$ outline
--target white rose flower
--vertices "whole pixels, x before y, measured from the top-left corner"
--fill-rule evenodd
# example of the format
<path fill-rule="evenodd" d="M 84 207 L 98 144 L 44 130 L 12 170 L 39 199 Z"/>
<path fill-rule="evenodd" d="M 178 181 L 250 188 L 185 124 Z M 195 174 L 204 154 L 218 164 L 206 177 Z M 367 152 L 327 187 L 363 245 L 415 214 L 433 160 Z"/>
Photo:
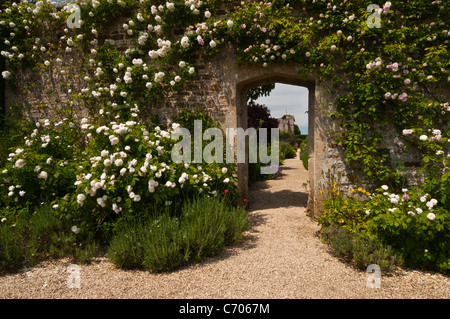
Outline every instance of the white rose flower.
<path fill-rule="evenodd" d="M 84 194 L 78 194 L 77 196 L 77 200 L 78 204 L 82 205 L 85 199 L 86 198 Z"/>
<path fill-rule="evenodd" d="M 123 160 L 119 158 L 120 159 L 115 160 L 114 163 L 116 166 L 122 166 L 123 164 Z"/>
<path fill-rule="evenodd" d="M 44 171 L 41 171 L 38 176 L 38 178 L 42 179 L 46 179 L 48 178 L 48 174 Z"/>
<path fill-rule="evenodd" d="M 3 71 L 2 73 L 2 77 L 5 79 L 9 79 L 11 76 L 11 72 L 7 71 Z"/>
<path fill-rule="evenodd" d="M 15 163 L 14 167 L 15 166 L 17 168 L 23 168 L 21 167 L 25 166 L 26 163 L 24 159 L 18 159 Z"/>

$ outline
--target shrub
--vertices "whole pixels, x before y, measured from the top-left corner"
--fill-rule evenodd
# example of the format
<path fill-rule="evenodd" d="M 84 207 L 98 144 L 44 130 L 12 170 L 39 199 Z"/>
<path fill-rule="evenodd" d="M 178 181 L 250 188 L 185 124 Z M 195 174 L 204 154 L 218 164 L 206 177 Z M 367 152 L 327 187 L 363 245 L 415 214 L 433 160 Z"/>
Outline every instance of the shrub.
<path fill-rule="evenodd" d="M 107 245 L 112 235 L 122 229 L 129 229 L 130 225 L 153 218 L 161 211 L 166 210 L 171 214 L 177 213 L 187 200 L 202 194 L 213 196 L 226 193 L 228 203 L 233 203 L 237 198 L 237 187 L 235 183 L 235 166 L 231 164 L 175 162 L 172 157 L 172 150 L 177 141 L 172 138 L 180 125 L 176 123 L 166 130 L 155 125 L 145 124 L 137 120 L 138 107 L 117 106 L 115 111 L 101 110 L 99 114 L 75 120 L 67 118 L 61 121 L 42 120 L 34 124 L 32 133 L 25 136 L 24 143 L 9 154 L 5 167 L 0 170 L 0 197 L 2 204 L 0 218 L 8 220 L 9 228 L 15 220 L 17 225 L 11 238 L 2 238 L 4 245 L 2 264 L 4 268 L 23 262 L 32 264 L 46 257 L 60 257 L 69 254 L 80 260 L 88 260 L 99 247 L 99 241 Z M 127 235 L 118 235 L 112 246 L 117 253 L 113 256 L 118 264 L 126 268 L 136 266 L 132 261 L 146 257 L 146 267 L 162 270 L 160 258 L 170 260 L 170 253 L 174 248 L 167 223 L 166 245 L 132 251 L 120 251 L 130 246 Z M 205 124 L 204 129 L 216 125 L 207 114 L 185 113 L 178 117 L 187 125 L 199 115 Z M 161 238 L 147 238 L 142 243 L 150 241 L 163 242 Z M 167 267 L 171 268 L 182 261 L 172 260 Z M 81 250 L 72 250 L 75 244 L 84 246 Z M 205 254 L 200 248 L 199 258 Z M 68 137 L 62 138 L 63 131 Z"/>
<path fill-rule="evenodd" d="M 144 251 L 142 239 L 143 235 L 146 230 L 146 224 L 145 226 L 140 223 L 135 223 L 131 224 L 129 223 L 124 225 L 116 235 L 111 240 L 108 247 L 108 258 L 118 267 L 122 269 L 132 269 L 141 267 L 144 254 Z"/>
<path fill-rule="evenodd" d="M 89 262 L 92 257 L 98 252 L 99 243 L 92 238 L 87 238 L 81 241 L 74 232 L 70 228 L 70 222 L 63 218 L 59 218 L 54 208 L 48 205 L 44 205 L 31 214 L 27 209 L 22 209 L 19 213 L 7 214 L 4 210 L 1 212 L 3 216 L 7 215 L 9 218 L 3 217 L 0 226 L 0 271 L 14 270 L 24 265 L 31 266 L 47 258 L 71 257 L 78 262 Z"/>
<path fill-rule="evenodd" d="M 21 245 L 22 239 L 22 234 L 16 231 L 11 231 L 11 227 L 4 223 L 0 223 L 0 272 L 6 270 L 10 270 L 18 267 L 18 265 L 22 264 L 25 259 L 26 248 Z"/>
<path fill-rule="evenodd" d="M 449 212 L 443 204 L 419 187 L 409 189 L 403 189 L 404 194 L 389 193 L 389 187 L 385 185 L 371 193 L 361 187 L 353 193 L 359 194 L 359 199 L 355 198 L 344 197 L 336 184 L 330 191 L 331 197 L 325 203 L 324 214 L 319 218 L 319 222 L 325 227 L 332 225 L 338 225 L 349 232 L 357 232 L 377 241 L 390 248 L 384 251 L 381 255 L 391 254 L 395 260 L 399 254 L 406 265 L 412 268 L 436 270 L 448 274 L 450 262 L 450 233 Z M 366 260 L 363 250 L 372 250 L 372 244 L 368 242 L 367 246 L 359 246 L 360 253 L 355 256 L 360 260 Z"/>
<path fill-rule="evenodd" d="M 144 222 L 121 229 L 112 240 L 108 249 L 108 256 L 114 264 L 121 268 L 143 268 L 154 272 L 169 271 L 186 264 L 200 261 L 207 257 L 216 255 L 223 251 L 224 247 L 239 241 L 243 238 L 243 232 L 247 226 L 247 213 L 242 209 L 234 209 L 224 198 L 203 196 L 197 199 L 189 201 L 184 204 L 179 214 L 174 215 L 167 211 L 159 215 L 155 215 Z"/>
<path fill-rule="evenodd" d="M 321 228 L 321 234 L 322 240 L 331 246 L 335 255 L 351 262 L 359 269 L 365 270 L 371 264 L 377 264 L 383 272 L 392 272 L 398 267 L 403 265 L 403 261 L 400 255 L 394 252 L 390 246 L 385 246 L 378 239 L 368 237 L 364 234 L 353 232 L 341 226 L 334 224 L 329 224 L 331 225 Z"/>
<path fill-rule="evenodd" d="M 5 206 L 12 209 L 28 207 L 32 209 L 44 203 L 57 205 L 58 216 L 69 216 L 74 225 L 81 229 L 80 236 L 88 237 L 91 232 L 100 234 L 107 237 L 115 227 L 115 223 L 146 211 L 147 203 L 152 203 L 155 209 L 164 207 L 168 204 L 175 206 L 180 205 L 186 199 L 203 192 L 209 194 L 220 194 L 226 189 L 231 199 L 237 199 L 237 189 L 234 176 L 235 166 L 231 164 L 212 163 L 207 165 L 183 163 L 172 161 L 172 150 L 176 142 L 172 137 L 179 125 L 174 123 L 168 130 L 139 122 L 136 118 L 139 112 L 138 108 L 125 105 L 113 114 L 107 110 L 102 109 L 98 115 L 83 118 L 77 121 L 68 119 L 58 122 L 43 120 L 36 123 L 36 127 L 31 135 L 26 137 L 24 146 L 18 148 L 10 154 L 6 165 L 0 173 L 0 198 Z M 62 138 L 63 131 L 68 137 Z"/>
<path fill-rule="evenodd" d="M 405 263 L 412 268 L 416 268 L 437 270 L 448 274 L 450 262 L 450 212 L 436 199 L 419 188 L 412 188 L 401 194 L 390 193 L 381 188 L 365 206 L 368 213 L 366 220 L 367 230 L 385 242 L 390 244 L 393 248 L 402 253 Z"/>
<path fill-rule="evenodd" d="M 281 142 L 285 142 L 290 144 L 292 147 L 296 148 L 297 146 L 297 136 L 289 132 L 284 132 L 280 131 L 279 134 L 279 138 Z"/>
<path fill-rule="evenodd" d="M 60 121 L 40 120 L 33 124 L 34 128 L 30 134 L 24 136 L 22 144 L 13 148 L 9 154 L 5 164 L 0 173 L 0 198 L 3 205 L 13 208 L 24 208 L 28 207 L 32 210 L 44 203 L 49 203 L 65 196 L 74 189 L 77 152 L 84 147 L 83 140 L 73 118 L 65 118 Z"/>
<path fill-rule="evenodd" d="M 295 158 L 297 154 L 296 152 L 296 148 L 291 145 L 291 144 L 284 142 L 280 142 L 280 151 L 284 156 L 285 159 Z"/>

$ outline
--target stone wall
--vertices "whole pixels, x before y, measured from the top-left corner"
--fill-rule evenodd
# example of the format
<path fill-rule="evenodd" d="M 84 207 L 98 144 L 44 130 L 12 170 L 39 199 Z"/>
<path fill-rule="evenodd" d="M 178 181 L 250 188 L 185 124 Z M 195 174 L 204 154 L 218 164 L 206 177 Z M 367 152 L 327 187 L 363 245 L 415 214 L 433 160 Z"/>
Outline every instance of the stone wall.
<path fill-rule="evenodd" d="M 258 66 L 237 66 L 236 55 L 231 45 L 212 58 L 198 56 L 195 65 L 198 75 L 195 79 L 189 82 L 185 89 L 178 93 L 170 93 L 156 106 L 148 110 L 150 115 L 159 115 L 161 121 L 169 123 L 180 109 L 199 107 L 208 112 L 221 123 L 223 129 L 230 128 L 247 128 L 247 93 L 249 89 L 277 82 L 307 87 L 309 91 L 309 130 L 308 134 L 309 150 L 309 188 L 310 192 L 308 208 L 317 217 L 321 211 L 321 206 L 326 194 L 321 192 L 327 186 L 329 174 L 340 181 L 344 188 L 351 189 L 358 181 L 359 177 L 344 164 L 342 152 L 332 139 L 333 133 L 340 130 L 338 124 L 329 117 L 329 113 L 334 110 L 336 95 L 349 93 L 331 90 L 331 81 L 318 81 L 315 77 L 305 78 L 299 75 L 300 66 L 293 64 L 270 65 L 265 68 Z M 86 84 L 78 71 L 81 67 L 83 56 L 78 56 L 74 53 L 68 53 L 72 59 L 68 65 L 59 65 L 55 63 L 54 67 L 43 70 L 25 70 L 18 75 L 17 87 L 7 87 L 6 104 L 11 109 L 15 103 L 25 103 L 25 113 L 34 118 L 48 116 L 58 109 L 69 107 L 76 108 L 81 115 L 83 108 L 82 101 L 69 106 L 67 97 L 74 92 L 78 92 Z M 122 21 L 119 21 L 103 36 L 122 51 L 129 47 L 129 40 L 121 29 Z M 238 164 L 239 191 L 245 199 L 248 195 L 248 164 Z M 386 147 L 392 147 L 393 153 L 397 152 L 391 141 L 395 136 L 394 131 L 386 131 Z M 414 167 L 410 167 L 408 172 L 412 179 L 418 177 Z M 448 98 L 449 92 L 442 88 L 437 88 L 437 92 Z M 411 158 L 411 162 L 415 162 L 414 154 L 399 154 L 398 156 Z M 71 72 L 63 71 L 67 68 L 71 68 Z M 41 103 L 47 107 L 40 107 Z"/>

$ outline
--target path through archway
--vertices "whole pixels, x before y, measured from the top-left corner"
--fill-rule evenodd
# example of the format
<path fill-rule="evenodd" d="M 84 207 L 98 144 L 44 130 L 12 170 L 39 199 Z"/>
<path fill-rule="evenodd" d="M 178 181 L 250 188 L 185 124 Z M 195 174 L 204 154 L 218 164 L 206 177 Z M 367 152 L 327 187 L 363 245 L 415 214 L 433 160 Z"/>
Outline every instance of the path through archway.
<path fill-rule="evenodd" d="M 294 154 L 284 151 L 286 158 L 280 163 L 279 171 L 275 176 L 259 174 L 259 165 L 249 163 L 249 193 L 250 203 L 257 202 L 267 208 L 275 208 L 288 206 L 301 207 L 306 207 L 309 193 L 308 152 L 308 98 L 309 92 L 306 87 L 280 83 L 275 83 L 267 87 L 260 87 L 249 92 L 248 106 L 249 110 L 249 127 L 264 120 L 260 125 L 278 127 L 279 131 L 280 153 L 287 148 L 296 150 Z M 256 192 L 264 194 L 261 199 L 253 199 Z M 277 178 L 278 182 L 260 182 Z M 279 120 L 277 125 L 273 119 Z M 275 188 L 269 189 L 269 184 Z M 300 157 L 301 150 L 304 156 Z M 253 114 L 254 118 L 250 118 Z M 301 163 L 299 166 L 297 161 Z"/>
<path fill-rule="evenodd" d="M 309 93 L 308 98 L 308 131 L 309 159 L 308 164 L 309 168 L 308 177 L 303 183 L 309 182 L 309 189 L 314 189 L 315 176 L 314 143 L 314 115 L 315 93 L 315 81 L 299 78 L 298 75 L 292 75 L 280 73 L 272 73 L 246 80 L 237 84 L 237 121 L 238 127 L 247 129 L 248 118 L 247 113 L 247 97 L 249 90 L 259 87 L 269 85 L 275 83 L 283 83 L 307 88 Z M 238 163 L 238 184 L 242 198 L 249 198 L 248 187 L 248 178 L 249 172 L 248 161 L 245 163 Z M 311 191 L 306 205 L 309 210 L 314 210 L 314 193 Z"/>

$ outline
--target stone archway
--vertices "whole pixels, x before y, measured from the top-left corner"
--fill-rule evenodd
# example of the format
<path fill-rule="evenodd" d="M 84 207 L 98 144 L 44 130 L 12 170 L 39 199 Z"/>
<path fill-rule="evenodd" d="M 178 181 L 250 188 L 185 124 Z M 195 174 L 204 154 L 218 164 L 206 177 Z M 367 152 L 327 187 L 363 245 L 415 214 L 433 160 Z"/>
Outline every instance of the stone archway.
<path fill-rule="evenodd" d="M 236 103 L 237 127 L 247 129 L 247 92 L 251 89 L 261 86 L 276 83 L 282 83 L 305 87 L 309 90 L 308 106 L 308 120 L 309 126 L 308 131 L 309 153 L 309 177 L 310 189 L 314 191 L 314 184 L 316 177 L 315 163 L 314 122 L 315 88 L 315 79 L 301 77 L 296 69 L 281 67 L 276 67 L 269 69 L 256 69 L 251 72 L 239 72 L 238 76 L 238 80 L 236 84 Z M 238 164 L 238 184 L 240 195 L 246 199 L 248 196 L 248 163 Z M 314 213 L 314 192 L 311 192 L 308 201 L 308 209 Z"/>
<path fill-rule="evenodd" d="M 188 85 L 184 91 L 170 96 L 163 101 L 162 107 L 157 110 L 162 117 L 171 118 L 179 108 L 201 106 L 220 121 L 224 131 L 228 128 L 238 128 L 247 129 L 247 93 L 249 89 L 276 82 L 306 87 L 309 91 L 309 130 L 308 134 L 309 150 L 309 180 L 310 192 L 308 202 L 308 209 L 315 217 L 320 216 L 325 193 L 321 193 L 327 183 L 326 174 L 332 167 L 336 168 L 333 174 L 340 174 L 342 184 L 348 184 L 348 173 L 337 147 L 328 134 L 339 130 L 337 123 L 329 115 L 333 108 L 337 94 L 348 94 L 348 92 L 334 92 L 331 81 L 319 81 L 313 77 L 305 77 L 300 75 L 301 65 L 290 63 L 273 64 L 266 67 L 258 66 L 238 65 L 235 53 L 226 50 L 213 58 L 197 60 L 196 67 L 199 75 Z M 248 198 L 248 164 L 238 164 L 238 184 L 241 198 Z"/>

